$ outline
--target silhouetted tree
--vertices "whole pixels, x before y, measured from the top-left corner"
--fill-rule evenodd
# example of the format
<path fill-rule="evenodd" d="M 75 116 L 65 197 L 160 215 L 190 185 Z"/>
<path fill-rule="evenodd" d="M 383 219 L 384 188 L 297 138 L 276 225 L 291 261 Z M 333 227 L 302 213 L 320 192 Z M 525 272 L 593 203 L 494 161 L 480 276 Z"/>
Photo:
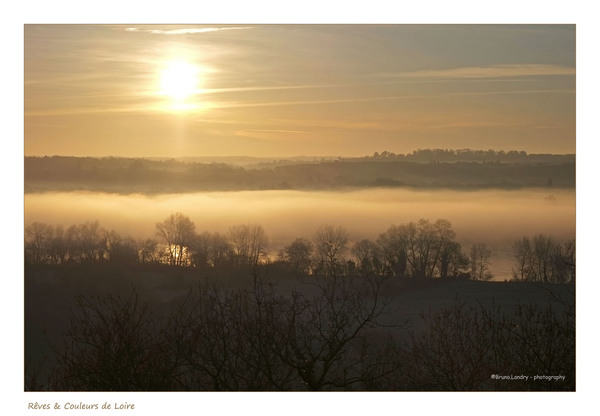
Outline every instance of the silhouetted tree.
<path fill-rule="evenodd" d="M 63 264 L 68 258 L 68 243 L 66 240 L 64 229 L 62 225 L 55 225 L 53 235 L 50 241 L 49 254 L 52 264 Z"/>
<path fill-rule="evenodd" d="M 195 267 L 219 267 L 232 260 L 233 255 L 232 248 L 228 241 L 227 237 L 217 233 L 204 232 L 197 236 L 193 245 L 193 256 Z"/>
<path fill-rule="evenodd" d="M 228 239 L 233 251 L 234 257 L 239 264 L 245 264 L 254 267 L 263 261 L 267 259 L 267 250 L 268 240 L 263 228 L 261 225 L 239 224 L 230 227 L 228 233 Z"/>
<path fill-rule="evenodd" d="M 308 274 L 311 269 L 312 259 L 314 248 L 313 244 L 308 240 L 304 238 L 297 238 L 283 248 L 280 254 L 281 260 L 291 265 L 294 270 L 303 274 Z"/>
<path fill-rule="evenodd" d="M 445 278 L 446 277 L 458 277 L 464 275 L 467 271 L 469 267 L 469 259 L 462 251 L 460 244 L 455 241 L 450 241 L 443 245 L 440 256 L 439 267 L 439 277 Z"/>
<path fill-rule="evenodd" d="M 387 305 L 381 298 L 381 290 L 386 278 L 370 276 L 358 279 L 346 276 L 316 276 L 311 295 L 298 291 L 284 304 L 277 327 L 282 331 L 273 344 L 277 355 L 284 364 L 292 368 L 299 377 L 308 391 L 363 388 L 388 374 L 398 370 L 395 354 L 391 353 L 392 344 L 379 345 L 369 342 L 365 335 L 372 329 L 380 327 L 379 319 L 389 312 Z M 376 358 L 383 357 L 387 365 Z"/>
<path fill-rule="evenodd" d="M 158 242 L 154 239 L 149 238 L 140 242 L 139 246 L 140 246 L 138 257 L 141 263 L 156 263 L 160 261 L 160 255 L 158 246 Z"/>
<path fill-rule="evenodd" d="M 357 258 L 357 268 L 361 274 L 365 276 L 372 275 L 381 275 L 383 272 L 383 251 L 380 245 L 368 239 L 364 239 L 354 244 L 351 250 L 352 254 Z"/>
<path fill-rule="evenodd" d="M 576 243 L 575 239 L 565 242 L 564 244 L 562 254 L 562 261 L 566 271 L 566 282 L 575 283 L 576 272 L 576 268 L 575 247 Z"/>
<path fill-rule="evenodd" d="M 178 362 L 180 355 L 178 340 L 168 337 L 168 322 L 153 318 L 146 305 L 139 303 L 137 294 L 133 292 L 127 297 L 79 297 L 71 315 L 70 327 L 65 334 L 64 344 L 57 352 L 58 365 L 52 376 L 52 389 L 57 390 L 102 391 L 171 390 L 179 388 L 180 366 Z"/>
<path fill-rule="evenodd" d="M 436 239 L 435 231 L 431 223 L 428 220 L 422 219 L 416 224 L 412 222 L 403 227 L 406 241 L 406 253 L 407 261 L 411 268 L 413 277 L 420 278 L 433 277 L 433 273 L 435 269 L 435 258 L 437 254 L 435 250 L 438 243 Z"/>
<path fill-rule="evenodd" d="M 575 355 L 574 304 L 565 303 L 557 310 L 555 305 L 516 305 L 512 312 L 503 312 L 497 307 L 475 307 L 457 301 L 454 306 L 422 314 L 424 331 L 413 334 L 408 363 L 404 377 L 410 380 L 409 385 L 416 390 L 467 390 L 471 391 L 488 390 L 562 390 L 573 391 L 575 387 Z M 565 380 L 561 382 L 536 381 L 531 375 L 528 380 L 506 380 L 494 379 L 492 375 L 509 375 L 564 374 Z"/>
<path fill-rule="evenodd" d="M 552 237 L 542 234 L 538 234 L 532 238 L 524 237 L 513 244 L 513 252 L 516 264 L 513 270 L 513 276 L 516 280 L 523 281 L 544 282 L 557 283 L 574 282 L 575 274 L 575 247 L 574 242 L 568 242 L 563 245 L 555 241 Z"/>
<path fill-rule="evenodd" d="M 73 225 L 67 229 L 66 235 L 66 239 L 68 243 L 69 251 L 69 259 L 80 262 L 99 262 L 104 260 L 106 245 L 105 231 L 100 225 L 99 221 L 90 222 L 89 221 L 82 224 Z"/>
<path fill-rule="evenodd" d="M 156 235 L 164 240 L 167 247 L 167 259 L 169 264 L 179 266 L 188 265 L 189 261 L 189 248 L 195 236 L 195 224 L 186 216 L 179 212 L 172 214 L 162 222 L 156 224 Z"/>
<path fill-rule="evenodd" d="M 368 276 L 360 278 L 333 276 L 320 276 L 289 294 L 283 294 L 255 274 L 251 290 L 227 289 L 212 282 L 201 283 L 170 315 L 162 317 L 151 314 L 146 305 L 139 302 L 135 292 L 126 297 L 80 297 L 71 317 L 71 324 L 61 347 L 56 349 L 58 365 L 53 372 L 51 387 L 55 390 L 129 391 L 142 390 L 209 390 L 215 391 L 298 390 L 356 390 L 385 388 L 384 378 L 397 379 L 400 363 L 396 344 L 380 341 L 369 332 L 381 327 L 380 319 L 390 312 L 382 297 L 383 278 Z"/>
<path fill-rule="evenodd" d="M 436 270 L 428 277 L 434 277 L 435 274 L 440 277 L 445 278 L 450 276 L 454 276 L 456 272 L 460 269 L 463 257 L 460 244 L 455 241 L 456 235 L 450 222 L 444 219 L 438 219 L 433 225 L 437 242 L 434 248 L 435 254 L 433 260 Z M 452 268 L 452 274 L 450 272 Z"/>
<path fill-rule="evenodd" d="M 554 281 L 553 276 L 555 271 L 553 261 L 552 261 L 556 254 L 557 247 L 553 239 L 549 236 L 538 234 L 533 237 L 533 257 L 535 260 L 532 265 L 536 281 L 541 281 L 545 282 Z"/>
<path fill-rule="evenodd" d="M 340 271 L 340 265 L 343 259 L 343 254 L 347 248 L 348 238 L 348 233 L 346 229 L 340 226 L 335 227 L 327 225 L 319 227 L 315 234 L 314 239 L 315 251 L 317 262 L 322 270 L 325 274 L 334 275 Z"/>
<path fill-rule="evenodd" d="M 470 264 L 471 278 L 478 280 L 490 280 L 493 276 L 489 269 L 489 263 L 491 256 L 491 249 L 484 243 L 476 243 L 471 246 L 470 257 Z"/>
<path fill-rule="evenodd" d="M 397 276 L 411 275 L 412 277 L 419 278 L 448 277 L 453 274 L 458 274 L 464 267 L 464 258 L 460 250 L 460 246 L 455 240 L 455 234 L 449 221 L 439 218 L 434 224 L 424 218 L 415 223 L 411 222 L 404 225 L 393 225 L 384 233 L 380 235 L 377 241 L 382 246 L 388 269 Z"/>
<path fill-rule="evenodd" d="M 177 326 L 182 329 L 182 338 L 185 349 L 184 359 L 189 377 L 190 389 L 221 391 L 289 390 L 294 388 L 292 369 L 284 365 L 274 352 L 273 345 L 277 340 L 277 321 L 284 310 L 276 295 L 272 292 L 266 294 L 260 285 L 255 286 L 252 292 L 224 289 L 213 283 L 201 284 L 192 294 L 182 319 Z"/>
<path fill-rule="evenodd" d="M 50 262 L 51 256 L 51 247 L 53 235 L 53 226 L 39 222 L 35 222 L 25 227 L 25 259 L 32 263 L 41 264 Z"/>
<path fill-rule="evenodd" d="M 513 253 L 516 263 L 516 268 L 513 268 L 513 278 L 521 282 L 531 280 L 533 273 L 532 269 L 533 257 L 533 253 L 530 239 L 526 236 L 521 239 L 516 241 L 513 245 Z"/>
<path fill-rule="evenodd" d="M 105 256 L 108 261 L 121 264 L 130 263 L 134 263 L 138 261 L 138 252 L 137 243 L 130 237 L 122 238 L 116 231 L 113 230 L 105 232 L 106 251 Z"/>
<path fill-rule="evenodd" d="M 387 274 L 402 278 L 406 276 L 407 266 L 407 256 L 406 241 L 404 233 L 404 227 L 393 225 L 378 237 L 377 242 L 382 248 L 382 253 L 384 261 L 384 266 Z"/>

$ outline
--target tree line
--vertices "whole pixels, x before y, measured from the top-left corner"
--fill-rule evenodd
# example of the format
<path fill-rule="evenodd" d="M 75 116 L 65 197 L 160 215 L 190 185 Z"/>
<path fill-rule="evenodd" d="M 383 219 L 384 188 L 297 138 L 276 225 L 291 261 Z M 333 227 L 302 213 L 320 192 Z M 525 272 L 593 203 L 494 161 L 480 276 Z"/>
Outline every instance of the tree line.
<path fill-rule="evenodd" d="M 197 232 L 194 222 L 187 216 L 178 212 L 155 224 L 154 237 L 137 241 L 130 237 L 124 237 L 114 230 L 105 230 L 98 221 L 72 225 L 66 229 L 62 226 L 36 222 L 25 227 L 25 262 L 33 264 L 97 263 L 111 262 L 123 264 L 148 263 L 195 268 L 202 270 L 215 269 L 231 265 L 253 268 L 275 263 L 298 275 L 334 275 L 383 276 L 417 279 L 450 278 L 468 278 L 476 280 L 489 280 L 493 278 L 490 268 L 491 250 L 485 242 L 473 243 L 467 252 L 463 251 L 450 222 L 444 218 L 432 222 L 427 219 L 391 226 L 374 240 L 364 239 L 351 244 L 348 231 L 342 226 L 324 225 L 318 228 L 311 239 L 297 238 L 287 244 L 277 253 L 270 253 L 268 236 L 260 224 L 239 224 L 231 226 L 226 233 Z M 559 243 L 549 236 L 541 234 L 515 241 L 513 247 L 514 260 L 513 280 L 525 282 L 573 283 L 575 279 L 575 240 Z"/>
<path fill-rule="evenodd" d="M 497 162 L 520 163 L 524 162 L 547 163 L 570 162 L 575 160 L 575 154 L 529 154 L 524 151 L 511 150 L 507 151 L 490 149 L 486 150 L 462 149 L 436 149 L 418 149 L 406 154 L 396 153 L 387 151 L 375 152 L 370 158 L 378 160 L 404 160 L 424 162 Z"/>
<path fill-rule="evenodd" d="M 571 189 L 575 187 L 575 155 L 526 155 L 498 152 L 421 150 L 407 156 L 384 152 L 369 157 L 329 159 L 313 162 L 300 161 L 296 162 L 283 161 L 249 167 L 222 163 L 205 163 L 177 160 L 157 160 L 125 158 L 26 157 L 24 163 L 24 177 L 25 193 L 52 190 L 86 190 L 123 193 L 141 192 L 146 193 L 166 193 L 208 190 L 268 190 L 291 189 L 314 190 L 347 187 L 367 188 L 372 187 L 422 187 L 464 189 L 509 189 L 529 187 L 551 187 Z"/>

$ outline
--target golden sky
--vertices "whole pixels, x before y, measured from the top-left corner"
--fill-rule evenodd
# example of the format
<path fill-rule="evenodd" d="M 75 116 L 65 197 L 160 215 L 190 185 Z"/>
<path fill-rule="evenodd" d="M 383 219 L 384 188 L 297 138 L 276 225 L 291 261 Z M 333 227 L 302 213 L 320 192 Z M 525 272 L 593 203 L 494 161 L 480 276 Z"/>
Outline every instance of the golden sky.
<path fill-rule="evenodd" d="M 156 157 L 248 155 L 268 157 L 314 155 L 362 156 L 385 150 L 405 154 L 419 148 L 522 150 L 532 153 L 575 153 L 575 25 L 153 25 L 28 25 L 24 27 L 25 155 L 52 155 Z"/>

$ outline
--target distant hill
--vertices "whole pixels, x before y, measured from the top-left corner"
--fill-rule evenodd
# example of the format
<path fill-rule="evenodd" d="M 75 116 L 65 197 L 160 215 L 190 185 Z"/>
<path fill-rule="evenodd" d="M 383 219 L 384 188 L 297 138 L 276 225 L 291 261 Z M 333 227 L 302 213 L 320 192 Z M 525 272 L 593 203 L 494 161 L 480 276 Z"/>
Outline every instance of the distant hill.
<path fill-rule="evenodd" d="M 471 189 L 513 189 L 533 187 L 575 188 L 575 155 L 530 155 L 520 152 L 420 150 L 407 155 L 400 155 L 384 152 L 361 158 L 309 158 L 269 159 L 236 157 L 212 158 L 153 159 L 108 157 L 104 158 L 56 156 L 50 157 L 25 157 L 24 170 L 25 192 L 84 190 L 123 193 L 169 193 L 226 190 L 260 190 L 279 189 L 324 190 L 351 188 L 392 187 Z"/>

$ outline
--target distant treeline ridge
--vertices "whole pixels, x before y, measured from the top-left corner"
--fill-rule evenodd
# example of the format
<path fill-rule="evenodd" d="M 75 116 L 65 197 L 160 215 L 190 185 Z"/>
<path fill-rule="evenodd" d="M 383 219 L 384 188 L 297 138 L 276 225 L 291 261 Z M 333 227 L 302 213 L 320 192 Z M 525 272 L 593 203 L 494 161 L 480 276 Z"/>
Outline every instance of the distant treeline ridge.
<path fill-rule="evenodd" d="M 378 187 L 449 188 L 454 189 L 514 189 L 528 187 L 575 188 L 575 155 L 529 155 L 524 152 L 425 149 L 404 155 L 386 151 L 362 158 L 324 159 L 308 162 L 304 159 L 259 160 L 253 165 L 246 163 L 244 167 L 233 164 L 196 162 L 194 158 L 158 160 L 137 158 L 103 158 L 58 156 L 46 157 L 26 157 L 24 165 L 25 192 L 85 190 L 124 193 L 170 193 L 217 190 L 265 190 L 288 189 L 309 190 Z"/>

